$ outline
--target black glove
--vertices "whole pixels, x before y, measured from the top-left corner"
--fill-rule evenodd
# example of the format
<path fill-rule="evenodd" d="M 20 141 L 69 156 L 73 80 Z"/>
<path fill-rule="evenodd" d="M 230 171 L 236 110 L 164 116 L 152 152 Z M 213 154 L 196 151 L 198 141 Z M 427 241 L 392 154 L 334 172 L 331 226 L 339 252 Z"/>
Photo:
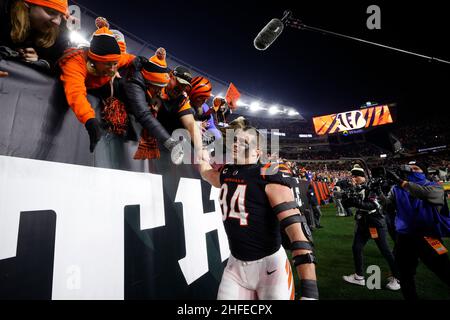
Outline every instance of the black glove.
<path fill-rule="evenodd" d="M 87 131 L 88 131 L 90 142 L 90 152 L 92 153 L 94 150 L 96 146 L 102 135 L 102 132 L 99 121 L 95 118 L 91 118 L 86 122 L 85 126 Z"/>
<path fill-rule="evenodd" d="M 174 164 L 178 165 L 182 163 L 184 155 L 184 153 L 181 141 L 178 141 L 172 138 L 168 138 L 163 144 L 164 146 L 167 150 L 171 151 L 171 158 Z"/>
<path fill-rule="evenodd" d="M 388 170 L 386 170 L 386 177 L 392 181 L 396 184 L 401 185 L 402 181 L 403 181 L 395 172 Z"/>

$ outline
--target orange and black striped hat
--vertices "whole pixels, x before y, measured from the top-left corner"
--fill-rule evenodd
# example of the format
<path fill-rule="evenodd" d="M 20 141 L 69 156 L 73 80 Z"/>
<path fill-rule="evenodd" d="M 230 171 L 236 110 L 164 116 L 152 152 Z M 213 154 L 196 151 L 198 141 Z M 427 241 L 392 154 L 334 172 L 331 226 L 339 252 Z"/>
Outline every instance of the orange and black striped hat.
<path fill-rule="evenodd" d="M 200 97 L 208 99 L 211 96 L 212 86 L 210 82 L 207 78 L 200 76 L 196 76 L 198 77 L 194 77 L 191 81 L 191 89 L 189 92 L 189 97 L 192 102 L 195 99 Z"/>
<path fill-rule="evenodd" d="M 144 63 L 143 68 L 141 72 L 146 81 L 152 84 L 160 87 L 164 87 L 168 84 L 170 79 L 166 61 L 166 52 L 164 48 L 158 48 L 153 56 L 149 60 Z"/>
<path fill-rule="evenodd" d="M 108 62 L 119 61 L 121 56 L 121 51 L 118 43 L 112 31 L 105 26 L 98 29 L 93 35 L 88 53 L 89 58 L 95 61 L 104 62 Z"/>
<path fill-rule="evenodd" d="M 126 44 L 124 35 L 118 30 L 112 29 L 110 29 L 117 41 L 119 46 L 122 53 L 126 53 Z M 95 24 L 98 29 L 105 27 L 110 28 L 110 27 L 109 23 L 106 18 L 102 17 L 97 17 L 95 21 Z"/>

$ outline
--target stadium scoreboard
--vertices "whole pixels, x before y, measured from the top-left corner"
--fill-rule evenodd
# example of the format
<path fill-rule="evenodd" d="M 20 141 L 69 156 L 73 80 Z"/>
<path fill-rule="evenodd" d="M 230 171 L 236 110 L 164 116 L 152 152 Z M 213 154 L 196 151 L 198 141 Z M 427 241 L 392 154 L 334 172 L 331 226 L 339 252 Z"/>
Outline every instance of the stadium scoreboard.
<path fill-rule="evenodd" d="M 321 135 L 339 133 L 343 133 L 356 130 L 363 130 L 372 127 L 393 123 L 393 119 L 389 105 L 381 105 L 339 113 L 321 116 L 313 117 L 313 123 L 316 134 Z"/>

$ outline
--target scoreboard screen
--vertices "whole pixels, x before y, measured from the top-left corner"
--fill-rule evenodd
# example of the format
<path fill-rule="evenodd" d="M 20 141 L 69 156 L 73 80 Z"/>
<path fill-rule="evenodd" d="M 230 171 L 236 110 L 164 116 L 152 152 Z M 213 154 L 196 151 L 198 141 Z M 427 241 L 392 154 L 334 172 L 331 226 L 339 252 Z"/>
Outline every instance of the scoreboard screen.
<path fill-rule="evenodd" d="M 391 111 L 388 105 L 383 105 L 366 108 L 334 114 L 315 117 L 313 117 L 313 123 L 316 134 L 321 135 L 337 133 L 348 131 L 361 129 L 383 125 L 393 123 Z"/>

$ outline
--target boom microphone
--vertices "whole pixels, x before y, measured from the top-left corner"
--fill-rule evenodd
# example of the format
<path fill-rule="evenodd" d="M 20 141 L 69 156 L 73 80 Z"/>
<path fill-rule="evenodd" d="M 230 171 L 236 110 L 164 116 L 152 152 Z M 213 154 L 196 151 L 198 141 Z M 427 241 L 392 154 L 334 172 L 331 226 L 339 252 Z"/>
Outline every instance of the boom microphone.
<path fill-rule="evenodd" d="M 284 28 L 284 23 L 280 19 L 274 18 L 260 31 L 254 40 L 254 45 L 256 49 L 261 50 L 266 50 L 276 39 L 280 35 Z"/>

